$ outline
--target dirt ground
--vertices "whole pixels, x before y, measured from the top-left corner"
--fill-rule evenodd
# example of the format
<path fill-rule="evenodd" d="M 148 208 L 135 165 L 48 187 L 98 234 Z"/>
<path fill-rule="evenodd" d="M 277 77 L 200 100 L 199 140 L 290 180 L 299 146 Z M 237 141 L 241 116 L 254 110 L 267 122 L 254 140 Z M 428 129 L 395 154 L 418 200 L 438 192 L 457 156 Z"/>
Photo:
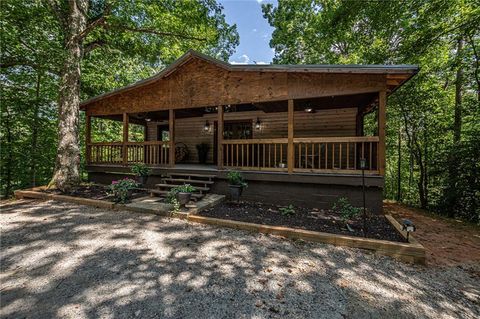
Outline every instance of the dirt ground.
<path fill-rule="evenodd" d="M 427 250 L 427 265 L 432 266 L 453 266 L 480 265 L 480 226 L 473 225 L 459 220 L 445 218 L 425 212 L 419 209 L 411 208 L 394 203 L 384 203 L 384 209 L 385 213 L 390 213 L 399 221 L 406 219 L 413 221 L 417 229 L 414 235 Z"/>
<path fill-rule="evenodd" d="M 474 265 L 458 267 L 446 264 L 441 267 L 412 266 L 362 250 L 288 240 L 272 236 L 214 227 L 146 214 L 100 209 L 52 201 L 18 201 L 1 205 L 0 224 L 1 229 L 0 318 L 261 318 L 480 318 L 480 281 L 471 270 Z M 418 236 L 420 240 L 424 227 L 415 219 L 419 227 Z"/>

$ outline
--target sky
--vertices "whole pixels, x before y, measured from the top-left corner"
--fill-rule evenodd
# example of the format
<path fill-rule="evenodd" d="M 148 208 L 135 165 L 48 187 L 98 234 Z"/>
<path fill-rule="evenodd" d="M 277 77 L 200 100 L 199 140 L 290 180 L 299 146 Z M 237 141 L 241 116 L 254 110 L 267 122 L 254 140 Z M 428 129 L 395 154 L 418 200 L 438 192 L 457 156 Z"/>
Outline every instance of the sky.
<path fill-rule="evenodd" d="M 262 3 L 272 3 L 276 6 L 276 0 L 217 0 L 224 8 L 224 12 L 226 19 L 229 24 L 236 24 L 240 39 L 240 43 L 235 52 L 230 58 L 229 62 L 233 64 L 267 64 L 273 61 L 274 51 L 269 47 L 269 43 L 273 29 L 263 17 L 261 6 Z"/>

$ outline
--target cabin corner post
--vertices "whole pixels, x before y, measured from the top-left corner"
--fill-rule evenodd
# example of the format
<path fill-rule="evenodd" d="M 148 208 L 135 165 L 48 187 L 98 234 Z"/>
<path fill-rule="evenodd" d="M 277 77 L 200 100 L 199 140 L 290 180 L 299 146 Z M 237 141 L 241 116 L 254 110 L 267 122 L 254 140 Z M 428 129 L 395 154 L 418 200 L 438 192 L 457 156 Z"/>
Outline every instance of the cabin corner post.
<path fill-rule="evenodd" d="M 224 122 L 224 110 L 223 105 L 219 105 L 218 108 L 217 130 L 217 146 L 218 144 L 217 151 L 217 163 L 218 169 L 223 169 L 223 144 Z"/>
<path fill-rule="evenodd" d="M 87 114 L 86 113 L 85 124 L 85 148 L 86 164 L 90 164 L 91 158 L 91 146 L 90 148 L 91 140 L 91 116 Z"/>
<path fill-rule="evenodd" d="M 386 135 L 385 131 L 386 119 L 386 91 L 379 91 L 378 113 L 377 111 L 378 119 L 378 135 L 379 139 L 378 150 L 378 170 L 380 175 L 384 176 L 385 172 L 386 164 L 386 160 L 385 156 L 386 152 Z"/>
<path fill-rule="evenodd" d="M 169 111 L 169 166 L 174 167 L 175 165 L 175 112 L 172 108 Z"/>
<path fill-rule="evenodd" d="M 128 149 L 127 142 L 128 144 L 129 122 L 129 118 L 128 113 L 124 112 L 123 115 L 123 142 L 122 140 L 123 146 L 123 165 L 128 165 Z"/>
<path fill-rule="evenodd" d="M 294 108 L 294 102 L 291 98 L 288 101 L 288 136 L 287 155 L 287 159 L 288 173 L 293 173 L 294 163 Z"/>

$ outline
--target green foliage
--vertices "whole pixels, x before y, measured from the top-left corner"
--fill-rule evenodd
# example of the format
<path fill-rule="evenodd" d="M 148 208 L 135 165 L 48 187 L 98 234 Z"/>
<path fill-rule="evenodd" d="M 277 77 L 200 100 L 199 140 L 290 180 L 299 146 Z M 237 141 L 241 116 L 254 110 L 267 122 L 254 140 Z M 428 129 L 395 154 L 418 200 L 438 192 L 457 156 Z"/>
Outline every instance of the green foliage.
<path fill-rule="evenodd" d="M 138 185 L 133 179 L 127 178 L 125 178 L 120 180 L 112 181 L 111 185 L 109 185 L 110 194 L 114 196 L 116 201 L 116 202 L 125 203 L 129 200 L 129 192 L 136 188 Z"/>
<path fill-rule="evenodd" d="M 137 176 L 147 176 L 150 174 L 151 170 L 146 164 L 142 163 L 137 163 L 133 165 L 132 164 L 131 171 Z"/>
<path fill-rule="evenodd" d="M 58 127 L 58 85 L 65 53 L 64 28 L 46 1 L 27 0 L 23 1 L 2 0 L 1 18 L 2 40 L 0 44 L 2 53 L 0 93 L 1 97 L 0 130 L 0 195 L 9 197 L 15 189 L 48 184 L 54 170 Z M 84 39 L 84 54 L 81 64 L 81 99 L 84 100 L 154 75 L 189 49 L 194 49 L 226 61 L 234 51 L 239 42 L 236 25 L 229 25 L 225 20 L 222 7 L 213 0 L 162 1 L 91 1 L 87 15 L 90 23 L 105 14 L 105 21 L 97 25 Z M 122 122 L 94 117 L 92 123 L 92 142 L 122 141 Z M 129 130 L 129 140 L 140 142 L 143 138 L 143 127 L 132 123 Z M 81 167 L 84 168 L 84 117 L 82 111 L 77 125 L 80 129 Z M 51 3 L 67 3 L 64 1 L 51 1 Z M 69 7 L 61 5 L 62 10 Z"/>
<path fill-rule="evenodd" d="M 282 215 L 289 216 L 294 215 L 296 212 L 294 206 L 290 204 L 286 207 L 283 207 L 279 208 L 279 210 Z"/>
<path fill-rule="evenodd" d="M 480 12 L 477 1 L 471 0 L 347 1 L 280 0 L 277 7 L 268 3 L 261 6 L 265 17 L 274 29 L 270 45 L 275 51 L 274 63 L 302 63 L 415 64 L 421 68 L 419 74 L 389 97 L 387 111 L 385 197 L 452 216 L 456 216 L 479 223 L 480 219 L 479 196 L 478 144 L 473 137 L 480 135 L 480 82 L 479 78 L 480 70 Z M 376 134 L 375 113 L 371 113 L 364 120 L 366 136 Z M 455 128 L 455 110 L 460 110 L 461 125 Z M 461 100 L 456 102 L 455 95 L 458 86 Z M 455 141 L 455 133 L 460 131 L 460 142 Z M 459 41 L 463 42 L 463 48 L 459 49 Z"/>
<path fill-rule="evenodd" d="M 193 193 L 196 189 L 195 187 L 189 184 L 182 184 L 184 185 L 180 185 L 172 189 L 174 191 L 178 193 Z"/>
<path fill-rule="evenodd" d="M 352 206 L 346 197 L 340 197 L 332 206 L 332 210 L 340 214 L 341 217 L 344 222 L 348 222 L 349 221 L 358 215 L 362 212 L 362 208 Z"/>
<path fill-rule="evenodd" d="M 230 185 L 235 185 L 245 187 L 249 186 L 248 185 L 245 181 L 244 177 L 243 176 L 240 172 L 236 171 L 229 171 L 227 175 L 227 178 Z"/>
<path fill-rule="evenodd" d="M 166 202 L 173 205 L 173 210 L 174 212 L 178 212 L 180 208 L 180 204 L 177 198 L 177 194 L 180 193 L 193 193 L 196 189 L 195 187 L 189 184 L 185 184 L 177 186 L 171 189 L 167 195 L 166 200 Z"/>

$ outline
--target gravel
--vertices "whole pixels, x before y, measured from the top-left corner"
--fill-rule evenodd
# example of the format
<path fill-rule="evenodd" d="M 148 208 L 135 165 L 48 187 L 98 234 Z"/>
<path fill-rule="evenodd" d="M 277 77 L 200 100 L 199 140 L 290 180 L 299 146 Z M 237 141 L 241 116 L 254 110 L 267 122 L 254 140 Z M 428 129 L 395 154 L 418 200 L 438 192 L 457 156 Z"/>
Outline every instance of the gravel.
<path fill-rule="evenodd" d="M 363 318 L 478 318 L 480 314 L 480 282 L 476 266 L 430 268 L 403 264 L 387 257 L 379 256 L 360 250 L 288 240 L 272 236 L 219 228 L 151 215 L 91 208 L 85 206 L 55 202 L 18 201 L 11 204 L 3 204 L 1 208 L 1 304 L 0 317 L 6 318 Z"/>

